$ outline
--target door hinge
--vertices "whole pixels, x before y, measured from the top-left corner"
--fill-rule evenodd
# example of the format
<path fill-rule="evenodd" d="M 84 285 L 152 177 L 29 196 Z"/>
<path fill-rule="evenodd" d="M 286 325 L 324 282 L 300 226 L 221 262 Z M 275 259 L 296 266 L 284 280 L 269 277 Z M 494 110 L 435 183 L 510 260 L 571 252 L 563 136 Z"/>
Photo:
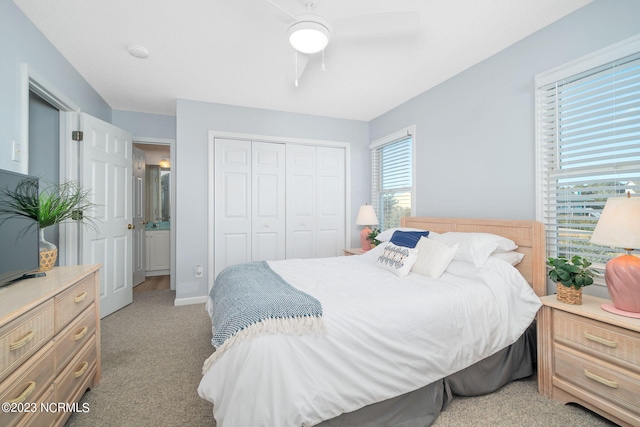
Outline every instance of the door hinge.
<path fill-rule="evenodd" d="M 78 221 L 82 221 L 83 219 L 83 211 L 81 210 L 73 210 L 71 216 L 72 220 Z"/>
<path fill-rule="evenodd" d="M 72 131 L 72 140 L 77 141 L 83 141 L 83 132 L 81 131 Z"/>

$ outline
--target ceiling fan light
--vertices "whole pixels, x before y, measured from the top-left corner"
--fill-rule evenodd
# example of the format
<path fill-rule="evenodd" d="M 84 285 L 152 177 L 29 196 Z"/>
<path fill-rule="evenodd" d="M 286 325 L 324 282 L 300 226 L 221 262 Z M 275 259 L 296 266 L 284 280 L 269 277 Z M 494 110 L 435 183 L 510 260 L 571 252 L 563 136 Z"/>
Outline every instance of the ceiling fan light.
<path fill-rule="evenodd" d="M 329 41 L 330 33 L 329 28 L 316 20 L 302 20 L 304 21 L 299 21 L 290 26 L 288 33 L 289 41 L 293 48 L 302 53 L 311 54 L 322 51 L 327 45 Z"/>

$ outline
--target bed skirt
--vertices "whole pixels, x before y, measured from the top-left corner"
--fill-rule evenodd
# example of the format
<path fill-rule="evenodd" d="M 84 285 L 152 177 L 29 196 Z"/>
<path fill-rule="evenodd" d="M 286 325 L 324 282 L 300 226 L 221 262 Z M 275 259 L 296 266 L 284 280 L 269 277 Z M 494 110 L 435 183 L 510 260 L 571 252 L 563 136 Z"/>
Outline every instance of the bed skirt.
<path fill-rule="evenodd" d="M 430 426 L 456 395 L 461 396 L 474 396 L 491 393 L 512 381 L 528 377 L 535 373 L 536 359 L 536 326 L 535 321 L 514 344 L 465 369 L 412 392 L 387 400 L 366 406 L 358 410 L 324 421 L 316 426 L 321 427 L 425 427 Z"/>

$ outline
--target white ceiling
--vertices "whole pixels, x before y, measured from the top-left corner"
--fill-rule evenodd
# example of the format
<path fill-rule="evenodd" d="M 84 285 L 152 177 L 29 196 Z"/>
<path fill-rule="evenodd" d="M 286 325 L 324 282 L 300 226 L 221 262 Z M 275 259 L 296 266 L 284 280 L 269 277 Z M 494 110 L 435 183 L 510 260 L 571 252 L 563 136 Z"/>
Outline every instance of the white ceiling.
<path fill-rule="evenodd" d="M 296 89 L 292 71 L 294 54 L 285 37 L 291 17 L 266 0 L 13 0 L 113 109 L 174 115 L 177 98 L 368 121 L 511 45 L 590 2 L 585 0 L 321 0 L 312 12 L 333 23 L 357 15 L 394 11 L 418 11 L 420 18 L 420 28 L 383 35 L 350 36 L 336 27 L 325 53 L 326 72 L 320 71 L 321 53 L 312 57 Z M 271 0 L 294 15 L 308 13 L 300 0 Z M 127 54 L 129 44 L 144 45 L 151 54 L 146 60 Z"/>

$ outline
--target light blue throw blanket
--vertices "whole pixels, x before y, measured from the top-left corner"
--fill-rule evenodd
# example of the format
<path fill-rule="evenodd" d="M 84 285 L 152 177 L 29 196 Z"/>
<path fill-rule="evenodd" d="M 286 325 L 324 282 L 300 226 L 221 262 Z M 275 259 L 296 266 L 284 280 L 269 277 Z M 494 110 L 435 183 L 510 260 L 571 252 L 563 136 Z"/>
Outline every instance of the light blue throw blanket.
<path fill-rule="evenodd" d="M 321 303 L 315 298 L 293 287 L 272 270 L 265 261 L 234 265 L 226 268 L 219 274 L 210 293 L 212 307 L 213 335 L 212 343 L 216 348 L 216 359 L 227 348 L 235 342 L 249 337 L 267 333 L 299 334 L 324 332 Z"/>

